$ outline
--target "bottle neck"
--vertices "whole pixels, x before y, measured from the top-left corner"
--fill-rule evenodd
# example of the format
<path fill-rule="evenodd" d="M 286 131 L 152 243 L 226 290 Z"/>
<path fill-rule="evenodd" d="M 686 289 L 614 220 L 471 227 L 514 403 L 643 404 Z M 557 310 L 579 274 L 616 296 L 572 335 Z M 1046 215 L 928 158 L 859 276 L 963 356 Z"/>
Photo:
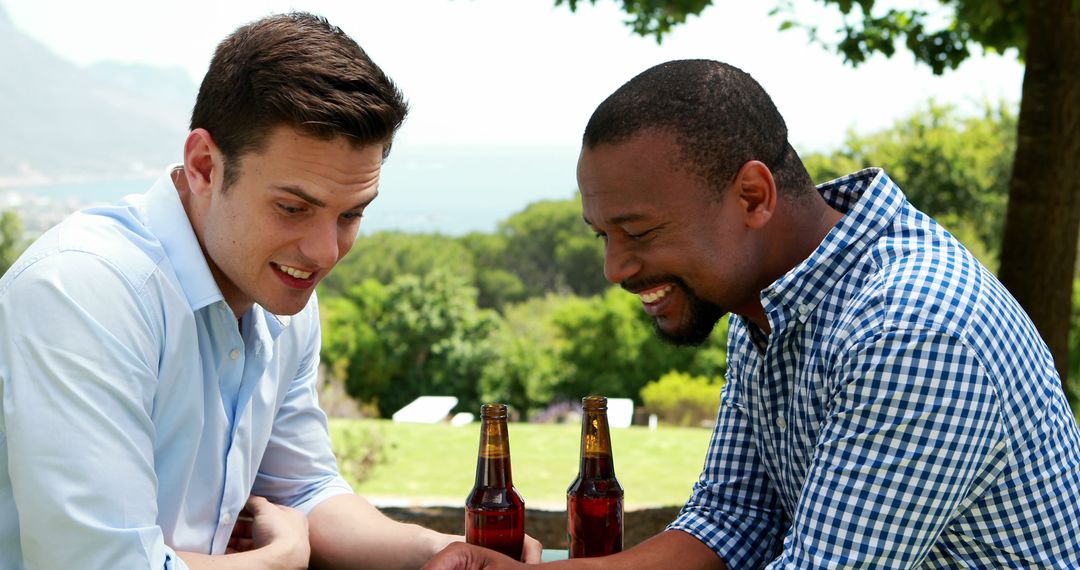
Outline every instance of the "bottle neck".
<path fill-rule="evenodd" d="M 614 478 L 615 476 L 606 410 L 585 410 L 582 423 L 581 456 L 579 475 L 583 478 Z"/>
<path fill-rule="evenodd" d="M 492 419 L 483 418 L 481 424 L 481 434 L 478 454 L 475 485 L 479 487 L 508 488 L 512 486 L 511 468 L 508 431 L 505 417 Z"/>

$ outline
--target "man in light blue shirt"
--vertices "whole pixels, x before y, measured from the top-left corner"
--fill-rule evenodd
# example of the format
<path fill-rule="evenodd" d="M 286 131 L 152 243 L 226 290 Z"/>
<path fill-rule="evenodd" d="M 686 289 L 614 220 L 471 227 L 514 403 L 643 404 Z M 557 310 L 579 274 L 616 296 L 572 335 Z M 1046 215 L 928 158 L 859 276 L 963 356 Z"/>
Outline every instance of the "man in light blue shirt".
<path fill-rule="evenodd" d="M 353 40 L 324 20 L 304 13 L 269 17 L 240 28 L 219 45 L 198 95 L 182 164 L 168 169 L 145 195 L 130 197 L 118 206 L 80 211 L 40 237 L 0 281 L 0 568 L 302 568 L 313 562 L 321 567 L 415 568 L 456 537 L 388 520 L 355 493 L 339 475 L 315 392 L 321 332 L 314 287 L 352 247 L 364 209 L 378 193 L 380 167 L 407 109 L 400 92 Z M 538 543 L 530 541 L 530 558 L 539 557 Z"/>

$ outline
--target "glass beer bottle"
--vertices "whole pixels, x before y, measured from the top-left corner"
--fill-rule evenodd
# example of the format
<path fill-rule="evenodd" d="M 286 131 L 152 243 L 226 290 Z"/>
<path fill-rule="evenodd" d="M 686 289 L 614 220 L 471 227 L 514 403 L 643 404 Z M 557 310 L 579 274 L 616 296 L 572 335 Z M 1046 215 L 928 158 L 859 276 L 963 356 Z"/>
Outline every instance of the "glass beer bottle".
<path fill-rule="evenodd" d="M 567 525 L 570 558 L 602 556 L 620 552 L 623 546 L 623 509 L 624 491 L 615 476 L 607 417 L 607 398 L 600 396 L 588 396 L 582 399 L 583 412 L 580 450 L 581 456 L 578 476 L 567 490 Z"/>
<path fill-rule="evenodd" d="M 509 443 L 507 427 L 507 406 L 503 404 L 484 404 L 481 408 L 481 428 L 475 484 L 466 501 L 466 542 L 492 549 L 518 560 L 522 557 L 525 512 L 523 499 L 512 483 Z"/>

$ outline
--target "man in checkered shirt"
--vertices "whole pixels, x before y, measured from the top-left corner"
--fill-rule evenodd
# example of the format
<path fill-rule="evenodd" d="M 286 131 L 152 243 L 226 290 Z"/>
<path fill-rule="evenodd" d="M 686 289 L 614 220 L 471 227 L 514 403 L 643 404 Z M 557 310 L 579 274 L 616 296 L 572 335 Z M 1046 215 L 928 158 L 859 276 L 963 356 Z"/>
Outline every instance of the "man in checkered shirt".
<path fill-rule="evenodd" d="M 1051 356 L 1028 317 L 994 276 L 942 227 L 912 206 L 884 171 L 870 168 L 815 188 L 788 139 L 784 121 L 763 89 L 745 72 L 714 61 L 678 61 L 659 65 L 632 79 L 601 104 L 587 126 L 578 169 L 585 219 L 606 242 L 605 275 L 640 297 L 662 336 L 685 345 L 704 341 L 721 315 L 731 312 L 727 380 L 704 470 L 681 514 L 666 531 L 639 546 L 611 557 L 559 563 L 574 568 L 1080 568 L 1080 433 L 1065 398 Z M 456 545 L 430 565 L 434 568 L 502 568 L 506 561 Z"/>

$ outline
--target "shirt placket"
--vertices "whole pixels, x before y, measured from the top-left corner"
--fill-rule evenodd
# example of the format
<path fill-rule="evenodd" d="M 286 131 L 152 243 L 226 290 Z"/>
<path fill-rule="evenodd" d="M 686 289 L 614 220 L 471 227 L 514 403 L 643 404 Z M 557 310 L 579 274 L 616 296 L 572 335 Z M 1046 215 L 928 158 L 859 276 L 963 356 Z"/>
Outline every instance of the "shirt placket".
<path fill-rule="evenodd" d="M 245 343 L 236 325 L 236 319 L 230 309 L 224 306 L 218 307 L 219 330 L 227 331 L 226 338 L 217 357 L 219 361 L 218 367 L 219 375 L 218 385 L 222 406 L 225 415 L 227 429 L 225 454 L 222 458 L 224 478 L 216 528 L 211 547 L 211 552 L 217 554 L 224 552 L 239 512 L 246 501 L 246 497 L 238 497 L 236 466 L 243 463 L 232 454 L 234 426 L 237 420 L 237 403 L 245 366 Z"/>
<path fill-rule="evenodd" d="M 225 477 L 218 524 L 213 543 L 213 552 L 223 552 L 237 517 L 247 501 L 253 478 L 258 466 L 252 465 L 251 450 L 252 395 L 265 373 L 272 354 L 270 337 L 263 323 L 261 315 L 253 311 L 244 317 L 253 321 L 245 324 L 243 336 L 237 333 L 236 342 L 239 346 L 233 348 L 226 354 L 230 366 L 221 384 L 222 400 L 230 419 L 228 444 L 225 455 Z"/>

